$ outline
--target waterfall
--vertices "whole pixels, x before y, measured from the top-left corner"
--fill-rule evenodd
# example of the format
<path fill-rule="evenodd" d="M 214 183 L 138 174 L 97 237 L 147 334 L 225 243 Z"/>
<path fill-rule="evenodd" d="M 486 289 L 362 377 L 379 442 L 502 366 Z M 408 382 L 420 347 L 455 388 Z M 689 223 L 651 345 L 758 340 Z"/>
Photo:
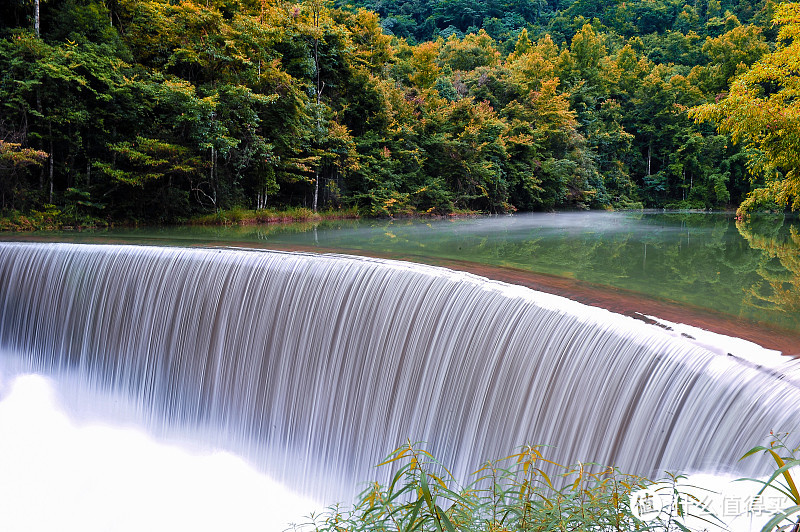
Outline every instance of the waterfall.
<path fill-rule="evenodd" d="M 715 471 L 757 467 L 757 463 L 736 463 L 745 450 L 761 442 L 769 430 L 794 429 L 798 421 L 800 370 L 794 360 L 772 370 L 700 346 L 691 340 L 628 317 L 531 290 L 433 266 L 344 256 L 229 249 L 195 249 L 93 245 L 0 243 L 0 352 L 20 358 L 28 370 L 55 377 L 77 374 L 87 388 L 127 398 L 154 434 L 186 429 L 202 435 L 205 444 L 235 451 L 297 489 L 320 496 L 348 499 L 356 483 L 379 475 L 372 467 L 407 439 L 427 442 L 426 448 L 463 480 L 486 459 L 499 458 L 525 443 L 549 444 L 546 457 L 559 462 L 594 461 L 642 474 L 694 470 Z"/>

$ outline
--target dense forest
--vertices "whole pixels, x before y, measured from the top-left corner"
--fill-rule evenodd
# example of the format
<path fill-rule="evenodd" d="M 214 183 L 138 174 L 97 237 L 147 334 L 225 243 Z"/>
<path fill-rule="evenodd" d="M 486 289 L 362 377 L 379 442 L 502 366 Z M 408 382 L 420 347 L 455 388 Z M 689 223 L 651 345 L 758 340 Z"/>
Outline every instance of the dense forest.
<path fill-rule="evenodd" d="M 315 210 L 353 208 L 366 215 L 395 215 L 473 210 L 494 213 L 528 210 L 661 207 L 706 208 L 745 207 L 777 210 L 798 205 L 798 58 L 800 8 L 767 0 L 346 0 L 6 0 L 0 8 L 0 208 L 6 217 L 25 213 L 73 224 L 104 222 L 174 222 L 226 209 L 300 206 Z"/>

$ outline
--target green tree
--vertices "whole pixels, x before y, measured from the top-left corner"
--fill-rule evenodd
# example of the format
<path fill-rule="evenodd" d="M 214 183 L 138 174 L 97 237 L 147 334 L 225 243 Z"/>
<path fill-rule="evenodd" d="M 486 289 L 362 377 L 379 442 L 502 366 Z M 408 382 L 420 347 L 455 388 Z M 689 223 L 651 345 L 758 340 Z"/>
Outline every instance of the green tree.
<path fill-rule="evenodd" d="M 715 38 L 708 37 L 702 47 L 702 52 L 708 57 L 708 64 L 703 70 L 702 87 L 706 92 L 715 95 L 725 91 L 733 79 L 735 75 L 744 71 L 763 55 L 769 51 L 769 47 L 764 40 L 760 27 L 749 26 L 738 26 L 722 35 Z"/>
<path fill-rule="evenodd" d="M 468 34 L 462 40 L 453 34 L 442 44 L 437 62 L 440 67 L 448 66 L 454 71 L 470 71 L 482 66 L 493 66 L 497 64 L 499 59 L 499 54 L 496 49 L 494 40 L 482 29 L 476 34 Z"/>
<path fill-rule="evenodd" d="M 800 71 L 797 66 L 800 55 L 800 3 L 785 3 L 776 8 L 775 23 L 780 25 L 778 48 L 773 52 L 766 55 L 733 81 L 728 95 L 720 101 L 699 106 L 692 110 L 692 115 L 697 121 L 710 120 L 716 122 L 720 132 L 730 134 L 734 142 L 743 143 L 751 148 L 749 163 L 751 171 L 758 181 L 757 188 L 750 192 L 738 209 L 743 216 L 750 211 L 775 205 L 779 208 L 789 207 L 794 210 L 800 209 L 800 99 Z"/>
<path fill-rule="evenodd" d="M 24 148 L 18 143 L 8 143 L 0 140 L 0 210 L 15 209 L 23 206 L 25 199 L 25 194 L 28 189 L 21 176 L 32 166 L 41 166 L 48 157 L 47 153 L 29 148 Z"/>

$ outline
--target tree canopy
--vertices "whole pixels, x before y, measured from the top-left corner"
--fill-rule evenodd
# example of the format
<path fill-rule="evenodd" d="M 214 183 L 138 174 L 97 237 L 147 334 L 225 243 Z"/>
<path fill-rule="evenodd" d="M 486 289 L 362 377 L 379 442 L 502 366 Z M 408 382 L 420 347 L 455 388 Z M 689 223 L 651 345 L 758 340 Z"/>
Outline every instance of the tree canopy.
<path fill-rule="evenodd" d="M 307 0 L 291 3 L 280 0 L 49 0 L 41 4 L 39 34 L 35 34 L 32 2 L 9 2 L 0 7 L 0 138 L 20 162 L 0 165 L 4 212 L 55 209 L 81 220 L 172 222 L 233 207 L 303 206 L 311 208 L 352 207 L 371 215 L 450 212 L 459 209 L 499 212 L 569 208 L 655 207 L 718 208 L 745 202 L 746 206 L 797 198 L 793 120 L 796 11 L 772 2 L 648 0 L 597 2 L 589 0 L 488 3 L 472 0 L 363 3 Z M 765 177 L 753 184 L 748 177 L 748 168 Z M 777 32 L 768 23 L 774 12 L 782 28 Z M 694 121 L 696 117 L 718 120 L 721 127 Z M 748 118 L 732 113 L 738 104 Z"/>
<path fill-rule="evenodd" d="M 734 143 L 742 143 L 747 147 L 748 163 L 757 187 L 749 193 L 739 209 L 740 215 L 755 210 L 776 206 L 781 209 L 788 205 L 794 210 L 800 209 L 800 98 L 800 3 L 788 3 L 777 6 L 774 21 L 780 28 L 775 51 L 765 55 L 733 80 L 729 93 L 717 101 L 700 106 L 691 112 L 699 120 L 715 120 L 721 133 L 728 134 Z"/>

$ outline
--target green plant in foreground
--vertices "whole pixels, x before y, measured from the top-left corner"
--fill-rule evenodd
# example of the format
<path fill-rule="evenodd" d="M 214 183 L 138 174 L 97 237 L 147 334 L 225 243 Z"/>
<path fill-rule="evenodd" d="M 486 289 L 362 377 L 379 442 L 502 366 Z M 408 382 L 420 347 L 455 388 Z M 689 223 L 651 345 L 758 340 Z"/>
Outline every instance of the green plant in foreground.
<path fill-rule="evenodd" d="M 396 467 L 395 471 L 387 487 L 375 482 L 362 492 L 352 510 L 336 505 L 295 530 L 322 532 L 386 531 L 391 532 L 439 532 L 474 531 L 491 532 L 556 531 L 560 532 L 689 531 L 684 520 L 690 515 L 704 523 L 720 524 L 687 489 L 679 475 L 671 475 L 667 481 L 655 484 L 641 477 L 622 473 L 615 468 L 586 463 L 564 466 L 545 459 L 539 446 L 526 446 L 510 456 L 487 462 L 475 472 L 476 480 L 465 488 L 461 487 L 450 472 L 429 453 L 415 444 L 408 442 L 393 452 L 379 465 Z M 631 511 L 631 494 L 646 488 L 662 492 L 660 498 L 669 502 L 644 522 Z"/>
<path fill-rule="evenodd" d="M 753 481 L 763 485 L 758 495 L 762 495 L 768 488 L 776 490 L 788 498 L 792 505 L 775 514 L 762 528 L 762 532 L 770 532 L 774 530 L 788 530 L 791 526 L 791 532 L 798 532 L 800 528 L 800 517 L 795 521 L 793 516 L 800 514 L 800 493 L 792 475 L 791 469 L 800 465 L 800 459 L 797 458 L 800 448 L 793 448 L 787 444 L 788 433 L 771 433 L 770 446 L 756 446 L 745 454 L 742 459 L 760 453 L 768 453 L 778 467 L 766 481 L 758 479 L 743 479 Z"/>

